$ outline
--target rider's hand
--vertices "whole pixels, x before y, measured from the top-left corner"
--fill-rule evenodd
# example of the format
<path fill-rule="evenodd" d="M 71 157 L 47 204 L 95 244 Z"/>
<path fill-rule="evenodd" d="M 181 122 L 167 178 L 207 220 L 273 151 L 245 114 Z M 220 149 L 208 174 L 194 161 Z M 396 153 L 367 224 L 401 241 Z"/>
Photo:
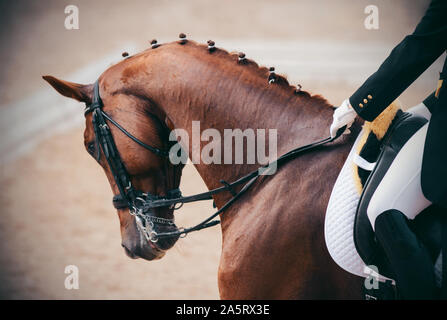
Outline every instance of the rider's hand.
<path fill-rule="evenodd" d="M 331 138 L 335 137 L 338 130 L 346 125 L 346 128 L 343 134 L 347 134 L 350 133 L 349 127 L 352 125 L 357 115 L 356 111 L 352 108 L 350 104 L 348 99 L 343 101 L 340 107 L 336 108 L 336 109 L 333 115 L 333 121 L 330 128 L 330 132 Z"/>

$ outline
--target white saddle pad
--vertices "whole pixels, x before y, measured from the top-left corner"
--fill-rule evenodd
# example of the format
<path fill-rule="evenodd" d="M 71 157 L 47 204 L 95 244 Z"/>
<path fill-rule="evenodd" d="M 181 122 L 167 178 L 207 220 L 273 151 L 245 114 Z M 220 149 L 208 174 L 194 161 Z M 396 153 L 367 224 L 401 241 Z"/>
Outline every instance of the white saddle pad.
<path fill-rule="evenodd" d="M 353 234 L 354 228 L 354 222 L 356 210 L 360 197 L 356 189 L 353 174 L 353 158 L 355 154 L 356 147 L 362 134 L 359 134 L 336 181 L 331 194 L 326 213 L 325 220 L 325 237 L 326 245 L 332 258 L 340 267 L 349 272 L 359 276 L 366 276 L 364 272 L 365 264 L 359 255 L 355 247 Z"/>
<path fill-rule="evenodd" d="M 354 224 L 356 211 L 360 196 L 356 188 L 353 174 L 354 170 L 354 159 L 359 141 L 362 134 L 360 133 L 355 142 L 339 175 L 333 188 L 326 212 L 325 221 L 325 237 L 326 245 L 331 256 L 338 265 L 345 270 L 355 275 L 363 277 L 367 277 L 371 275 L 371 269 L 367 267 L 359 255 L 355 246 L 353 232 L 354 234 Z M 383 281 L 388 278 L 376 274 L 379 280 Z"/>
<path fill-rule="evenodd" d="M 325 242 L 332 259 L 344 270 L 358 276 L 364 277 L 375 276 L 379 281 L 393 280 L 376 273 L 364 263 L 357 251 L 354 241 L 354 224 L 357 206 L 360 198 L 360 195 L 356 188 L 353 174 L 356 156 L 357 146 L 362 135 L 362 131 L 357 138 L 337 179 L 332 191 L 328 205 L 325 218 Z M 440 286 L 442 278 L 442 259 L 440 254 L 435 264 L 435 273 L 437 285 Z"/>

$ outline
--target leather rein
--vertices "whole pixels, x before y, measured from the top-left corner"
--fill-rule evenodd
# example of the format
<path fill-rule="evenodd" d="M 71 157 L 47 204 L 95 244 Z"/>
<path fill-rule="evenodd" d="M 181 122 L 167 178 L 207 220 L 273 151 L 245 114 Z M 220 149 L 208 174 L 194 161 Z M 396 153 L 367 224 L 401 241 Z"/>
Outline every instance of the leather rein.
<path fill-rule="evenodd" d="M 92 103 L 85 107 L 84 116 L 92 112 L 92 121 L 95 135 L 96 151 L 96 158 L 99 162 L 101 154 L 100 149 L 102 150 L 112 173 L 120 194 L 113 197 L 113 204 L 116 209 L 128 208 L 131 215 L 135 216 L 137 226 L 148 240 L 155 243 L 161 238 L 184 237 L 189 233 L 219 224 L 221 220 L 212 220 L 227 209 L 249 189 L 257 180 L 260 176 L 265 175 L 274 165 L 278 169 L 285 163 L 308 151 L 313 150 L 333 141 L 343 134 L 346 127 L 339 129 L 335 137 L 329 137 L 294 149 L 284 154 L 269 164 L 261 166 L 257 169 L 230 183 L 221 180 L 222 186 L 203 193 L 183 197 L 179 189 L 173 189 L 168 191 L 165 197 L 137 190 L 133 187 L 130 177 L 120 156 L 106 119 L 127 136 L 139 145 L 160 157 L 169 157 L 170 151 L 161 149 L 145 144 L 127 131 L 102 110 L 103 104 L 99 92 L 99 83 L 97 79 L 94 86 Z M 176 211 L 185 203 L 214 199 L 212 196 L 223 192 L 230 192 L 232 196 L 224 205 L 213 214 L 193 227 L 185 228 L 179 228 L 175 231 L 169 232 L 156 232 L 154 228 L 155 224 L 174 225 L 174 219 L 168 219 L 154 216 L 150 214 L 153 208 L 168 207 Z M 243 186 L 237 193 L 235 188 Z"/>

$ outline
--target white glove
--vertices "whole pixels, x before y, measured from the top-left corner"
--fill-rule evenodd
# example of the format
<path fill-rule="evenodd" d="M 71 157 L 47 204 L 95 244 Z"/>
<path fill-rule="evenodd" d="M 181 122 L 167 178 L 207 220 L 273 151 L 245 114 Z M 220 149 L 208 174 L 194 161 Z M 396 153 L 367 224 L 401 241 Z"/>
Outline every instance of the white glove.
<path fill-rule="evenodd" d="M 349 128 L 353 123 L 357 115 L 356 111 L 352 108 L 350 104 L 348 99 L 343 101 L 340 107 L 336 108 L 336 109 L 333 115 L 333 121 L 330 128 L 330 132 L 331 138 L 335 137 L 338 130 L 346 125 L 346 130 L 342 134 L 349 134 L 350 132 Z"/>

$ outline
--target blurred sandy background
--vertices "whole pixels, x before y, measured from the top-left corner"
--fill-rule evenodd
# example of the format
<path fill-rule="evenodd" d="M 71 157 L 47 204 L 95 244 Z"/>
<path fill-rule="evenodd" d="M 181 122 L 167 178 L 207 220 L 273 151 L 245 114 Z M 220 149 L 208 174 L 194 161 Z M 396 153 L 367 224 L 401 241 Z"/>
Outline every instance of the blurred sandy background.
<path fill-rule="evenodd" d="M 0 58 L 2 65 L 0 76 L 0 297 L 12 299 L 218 299 L 217 274 L 221 237 L 219 227 L 192 234 L 182 240 L 160 261 L 151 262 L 127 259 L 120 245 L 119 223 L 111 203 L 111 192 L 103 172 L 84 150 L 82 140 L 82 105 L 71 102 L 72 113 L 57 118 L 51 117 L 63 108 L 64 100 L 41 79 L 41 75 L 50 74 L 68 80 L 94 82 L 100 71 L 90 67 L 116 51 L 116 61 L 120 60 L 120 52 L 145 48 L 153 37 L 162 42 L 176 40 L 179 33 L 184 32 L 192 39 L 203 42 L 210 39 L 226 49 L 243 51 L 263 64 L 276 65 L 279 72 L 287 74 L 291 83 L 301 83 L 306 91 L 321 94 L 334 104 L 338 104 L 358 87 L 407 33 L 412 32 L 428 4 L 426 0 L 408 1 L 364 0 L 224 1 L 197 0 L 175 1 L 21 1 L 0 1 Z M 418 103 L 434 89 L 441 65 L 439 60 L 400 97 L 407 107 Z M 213 210 L 210 203 L 186 205 L 177 215 L 177 225 L 189 226 L 199 221 Z M 204 185 L 192 166 L 185 167 L 181 188 L 186 195 L 205 190 Z M 79 7 L 80 30 L 64 29 L 64 7 L 70 3 Z M 78 265 L 80 272 L 80 290 L 64 289 L 65 265 Z M 379 7 L 379 30 L 365 30 L 363 23 L 365 17 L 364 8 L 371 3 Z M 59 131 L 45 131 L 44 124 L 52 125 L 51 121 L 59 123 Z M 26 143 L 27 147 L 17 153 L 19 146 Z"/>

